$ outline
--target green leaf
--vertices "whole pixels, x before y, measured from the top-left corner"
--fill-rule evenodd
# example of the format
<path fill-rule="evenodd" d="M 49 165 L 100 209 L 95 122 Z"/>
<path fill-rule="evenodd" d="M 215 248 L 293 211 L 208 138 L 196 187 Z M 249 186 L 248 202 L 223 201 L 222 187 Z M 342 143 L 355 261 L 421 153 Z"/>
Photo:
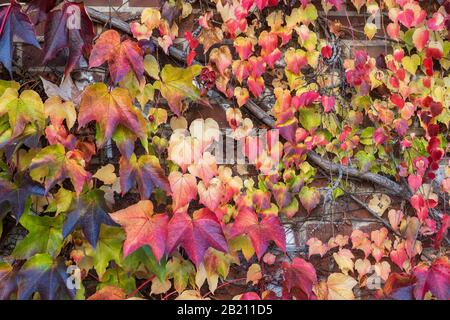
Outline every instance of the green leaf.
<path fill-rule="evenodd" d="M 19 95 L 18 89 L 11 88 L 7 88 L 1 97 L 0 102 L 0 116 L 7 114 L 8 116 L 10 126 L 13 130 L 12 135 L 13 138 L 18 136 L 24 132 L 26 126 L 30 125 L 38 131 L 42 131 L 45 125 L 45 118 L 44 105 L 38 93 L 31 90 L 25 90 Z"/>
<path fill-rule="evenodd" d="M 51 300 L 75 297 L 75 289 L 70 289 L 67 285 L 67 281 L 69 277 L 65 263 L 61 259 L 53 260 L 49 254 L 36 254 L 25 263 L 19 273 L 18 288 L 18 298 L 25 300 L 30 298 L 34 292 L 38 292 L 42 300 Z"/>
<path fill-rule="evenodd" d="M 21 225 L 29 231 L 28 235 L 22 240 L 18 242 L 12 254 L 14 258 L 21 260 L 27 259 L 38 253 L 45 253 L 52 257 L 56 257 L 60 252 L 63 243 L 62 232 L 63 216 L 52 217 L 46 216 L 38 216 L 31 213 L 29 209 L 32 201 L 28 201 L 28 212 L 25 213 L 20 220 Z"/>
<path fill-rule="evenodd" d="M 159 280 L 164 281 L 166 278 L 166 259 L 163 257 L 159 263 L 158 262 L 152 252 L 151 248 L 147 245 L 146 245 L 128 255 L 123 261 L 122 266 L 127 270 L 134 271 L 139 270 L 141 266 L 148 272 L 152 274 L 156 275 Z"/>
<path fill-rule="evenodd" d="M 12 181 L 5 179 L 0 179 L 0 213 L 5 213 L 10 209 L 17 220 L 19 220 L 25 209 L 26 200 L 32 195 L 44 196 L 44 189 L 39 185 L 33 182 L 29 179 L 23 179 L 16 181 Z M 9 205 L 9 207 L 5 205 L 6 201 Z"/>
<path fill-rule="evenodd" d="M 78 199 L 74 209 L 67 214 L 67 218 L 64 223 L 63 228 L 63 237 L 65 238 L 77 227 L 81 228 L 85 237 L 92 246 L 96 248 L 98 238 L 101 224 L 105 224 L 113 226 L 117 226 L 117 224 L 113 221 L 105 210 L 106 206 L 104 192 L 98 189 L 94 189 L 84 194 Z"/>
<path fill-rule="evenodd" d="M 360 136 L 360 140 L 361 144 L 366 145 L 372 145 L 374 144 L 373 137 L 374 127 L 367 127 L 361 132 Z"/>
<path fill-rule="evenodd" d="M 155 81 L 154 88 L 159 90 L 161 94 L 168 102 L 169 106 L 174 113 L 178 116 L 181 114 L 182 108 L 182 102 L 186 97 L 194 101 L 200 98 L 199 94 L 199 90 L 193 83 L 194 78 L 199 75 L 202 69 L 202 66 L 196 65 L 186 68 L 179 68 L 168 64 L 166 64 L 161 72 L 161 80 Z"/>
<path fill-rule="evenodd" d="M 14 89 L 18 91 L 20 89 L 20 85 L 18 82 L 14 81 L 12 81 L 0 80 L 0 97 L 3 95 L 6 90 L 6 89 L 10 88 Z"/>
<path fill-rule="evenodd" d="M 143 108 L 144 108 L 148 101 L 152 100 L 154 99 L 154 95 L 155 89 L 152 84 L 146 84 L 144 88 L 136 97 L 142 109 Z"/>
<path fill-rule="evenodd" d="M 302 108 L 298 110 L 300 115 L 299 118 L 300 123 L 306 130 L 310 131 L 311 129 L 319 127 L 321 123 L 321 115 L 319 112 L 312 108 Z"/>
<path fill-rule="evenodd" d="M 174 287 L 177 292 L 180 293 L 184 291 L 189 283 L 193 285 L 195 284 L 195 276 L 196 272 L 194 267 L 191 262 L 180 257 L 173 257 L 167 264 L 167 272 L 169 278 L 173 278 L 174 282 Z"/>
<path fill-rule="evenodd" d="M 358 166 L 361 171 L 361 172 L 365 172 L 369 171 L 376 161 L 376 159 L 373 153 L 367 153 L 361 150 L 356 153 L 355 157 L 358 161 Z"/>
<path fill-rule="evenodd" d="M 130 274 L 123 269 L 119 267 L 114 267 L 116 268 L 111 268 L 106 271 L 103 276 L 101 282 L 97 286 L 97 291 L 98 291 L 105 287 L 110 286 L 119 287 L 123 289 L 127 294 L 131 293 L 132 291 L 136 289 L 136 284 L 134 276 L 130 276 Z"/>
<path fill-rule="evenodd" d="M 93 258 L 94 267 L 100 279 L 102 279 L 105 273 L 110 261 L 114 261 L 120 265 L 121 260 L 121 256 L 122 248 L 125 237 L 123 232 L 121 228 L 102 225 L 101 227 L 96 249 L 92 248 L 89 250 L 87 255 Z"/>
<path fill-rule="evenodd" d="M 299 196 L 301 203 L 307 211 L 309 215 L 313 209 L 319 204 L 320 200 L 320 194 L 318 190 L 314 187 L 312 187 L 304 186 L 301 190 L 299 194 Z"/>
<path fill-rule="evenodd" d="M 413 56 L 407 56 L 403 57 L 402 62 L 403 67 L 411 74 L 414 75 L 416 74 L 417 69 L 421 62 L 420 56 L 416 54 L 411 55 Z"/>
<path fill-rule="evenodd" d="M 74 192 L 73 192 L 62 187 L 53 195 L 53 198 L 51 202 L 48 206 L 45 212 L 56 212 L 56 216 L 63 212 L 67 212 L 70 208 L 73 200 L 74 198 Z"/>
<path fill-rule="evenodd" d="M 155 57 L 152 55 L 146 55 L 144 61 L 144 68 L 148 75 L 156 80 L 158 80 L 160 79 L 159 75 L 160 69 L 159 64 Z"/>
<path fill-rule="evenodd" d="M 84 160 L 80 152 L 76 151 L 68 151 L 67 154 L 63 145 L 59 144 L 54 144 L 47 147 L 38 152 L 31 162 L 30 169 L 30 176 L 36 181 L 41 181 L 45 180 L 45 188 L 47 193 L 56 183 L 63 182 L 66 178 L 70 178 L 78 196 L 81 192 L 84 184 L 88 184 L 92 175 L 84 169 Z"/>

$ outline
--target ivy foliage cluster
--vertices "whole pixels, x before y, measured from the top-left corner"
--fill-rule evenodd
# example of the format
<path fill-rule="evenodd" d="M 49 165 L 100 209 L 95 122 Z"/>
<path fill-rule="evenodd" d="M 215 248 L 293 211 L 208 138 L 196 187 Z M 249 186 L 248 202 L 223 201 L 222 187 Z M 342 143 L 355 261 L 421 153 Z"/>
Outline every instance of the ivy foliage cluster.
<path fill-rule="evenodd" d="M 180 34 L 178 24 L 193 14 L 193 5 L 182 0 L 167 0 L 160 9 L 148 7 L 129 27 L 128 35 L 107 23 L 111 28 L 96 36 L 88 9 L 81 2 L 32 0 L 25 8 L 14 0 L 0 8 L 0 63 L 13 76 L 15 38 L 42 50 L 44 65 L 63 54 L 67 61 L 60 86 L 43 80 L 47 97 L 22 79 L 0 81 L 0 236 L 5 220 L 13 219 L 29 232 L 16 244 L 9 259 L 0 260 L 0 299 L 215 299 L 215 292 L 232 283 L 243 283 L 242 292 L 230 299 L 359 299 L 365 289 L 372 299 L 450 299 L 450 267 L 448 256 L 450 165 L 447 155 L 450 114 L 450 2 L 403 0 L 324 0 L 319 4 L 308 1 L 254 0 L 227 0 L 201 1 L 201 15 L 195 17 L 194 30 Z M 350 182 L 342 176 L 350 169 L 361 177 L 380 177 L 401 188 L 402 208 L 394 206 L 388 193 L 375 194 L 365 206 L 384 225 L 368 233 L 355 228 L 349 235 L 338 234 L 328 240 L 312 238 L 306 242 L 308 253 L 294 257 L 286 252 L 286 231 L 282 223 L 349 194 Z M 230 102 L 225 114 L 234 139 L 242 142 L 243 152 L 260 174 L 252 178 L 241 176 L 229 166 L 219 164 L 211 149 L 222 133 L 214 118 L 188 120 L 182 115 L 190 108 L 214 108 L 223 113 L 211 93 Z M 347 5 L 370 18 L 359 35 L 369 41 L 381 38 L 389 45 L 385 54 L 373 58 L 363 49 L 354 49 L 348 57 L 342 53 L 342 34 L 358 31 L 327 19 L 326 13 Z M 251 130 L 258 125 L 240 111 L 254 103 L 273 116 L 273 130 L 264 137 L 252 137 Z M 106 70 L 103 81 L 79 88 L 70 76 L 85 60 L 92 71 Z M 313 157 L 331 160 L 334 173 L 325 192 L 312 184 L 319 169 Z M 332 258 L 336 267 L 324 273 L 311 262 L 318 256 Z M 185 48 L 184 64 L 166 63 L 182 42 Z M 107 163 L 102 155 L 107 148 L 117 150 L 118 161 Z M 38 23 L 46 26 L 42 48 L 34 31 Z M 74 12 L 78 13 L 79 28 L 70 27 Z M 380 26 L 373 22 L 378 14 L 384 18 Z M 79 279 L 76 286 L 67 286 L 68 279 Z M 170 137 L 161 134 L 170 127 Z"/>

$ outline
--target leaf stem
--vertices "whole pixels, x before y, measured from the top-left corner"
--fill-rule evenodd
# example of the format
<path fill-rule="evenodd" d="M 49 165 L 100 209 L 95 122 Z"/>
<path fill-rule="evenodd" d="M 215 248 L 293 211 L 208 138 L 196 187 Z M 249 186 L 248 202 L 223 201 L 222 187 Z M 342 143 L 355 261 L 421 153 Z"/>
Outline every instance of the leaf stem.
<path fill-rule="evenodd" d="M 155 277 L 155 275 L 153 275 L 153 276 L 149 278 L 137 288 L 128 295 L 127 298 L 133 297 L 136 293 L 137 293 L 143 288 L 151 282 Z"/>

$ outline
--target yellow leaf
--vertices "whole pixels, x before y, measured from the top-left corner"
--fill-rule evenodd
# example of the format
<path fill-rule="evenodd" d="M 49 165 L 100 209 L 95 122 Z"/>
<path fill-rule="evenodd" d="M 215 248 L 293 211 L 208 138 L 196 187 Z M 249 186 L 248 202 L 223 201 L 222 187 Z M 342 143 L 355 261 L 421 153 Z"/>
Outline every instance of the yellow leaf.
<path fill-rule="evenodd" d="M 373 23 L 366 23 L 364 28 L 364 32 L 368 39 L 371 40 L 373 38 L 377 31 L 377 28 L 375 24 Z"/>
<path fill-rule="evenodd" d="M 97 171 L 93 177 L 94 177 L 100 180 L 105 184 L 114 184 L 117 178 L 116 174 L 114 173 L 115 169 L 113 165 L 112 164 L 108 164 L 97 170 Z"/>
<path fill-rule="evenodd" d="M 352 290 L 357 283 L 355 279 L 347 275 L 340 273 L 334 273 L 329 276 L 327 280 L 328 294 L 328 300 L 354 300 L 355 298 L 354 294 Z"/>
<path fill-rule="evenodd" d="M 152 30 L 157 27 L 159 26 L 161 19 L 161 14 L 159 10 L 154 8 L 145 8 L 141 15 L 141 23 L 145 24 L 150 30 Z"/>
<path fill-rule="evenodd" d="M 348 271 L 353 271 L 354 264 L 352 259 L 354 259 L 354 256 L 349 249 L 340 249 L 338 253 L 333 253 L 333 256 L 340 269 L 344 274 L 348 275 Z"/>
<path fill-rule="evenodd" d="M 203 299 L 200 292 L 195 290 L 185 290 L 187 291 L 183 291 L 175 300 L 209 300 L 209 298 Z"/>
<path fill-rule="evenodd" d="M 247 277 L 246 282 L 252 282 L 253 285 L 256 285 L 262 277 L 261 267 L 260 265 L 255 263 L 250 266 L 247 272 Z"/>
<path fill-rule="evenodd" d="M 144 61 L 144 68 L 145 70 L 149 75 L 150 76 L 155 79 L 158 80 L 160 79 L 159 75 L 160 69 L 159 64 L 155 57 L 152 55 L 146 55 Z"/>
<path fill-rule="evenodd" d="M 71 101 L 63 102 L 61 98 L 56 96 L 53 96 L 45 101 L 44 105 L 45 115 L 51 119 L 52 124 L 56 125 L 61 124 L 63 120 L 66 120 L 67 127 L 70 129 L 72 128 L 76 120 L 77 116 L 76 111 L 72 102 Z"/>
<path fill-rule="evenodd" d="M 381 217 L 384 213 L 389 207 L 391 203 L 391 201 L 390 197 L 384 194 L 374 194 L 374 195 L 371 199 L 368 204 L 368 207 L 375 212 Z"/>
<path fill-rule="evenodd" d="M 416 55 L 418 54 L 413 54 L 411 57 L 407 56 L 403 57 L 402 62 L 403 67 L 407 70 L 410 74 L 415 75 L 417 69 L 421 62 L 420 56 Z"/>
<path fill-rule="evenodd" d="M 162 294 L 166 292 L 170 289 L 172 285 L 170 281 L 168 280 L 164 280 L 166 281 L 162 282 L 157 278 L 156 278 L 152 281 L 151 290 L 151 294 L 158 295 L 158 294 Z"/>

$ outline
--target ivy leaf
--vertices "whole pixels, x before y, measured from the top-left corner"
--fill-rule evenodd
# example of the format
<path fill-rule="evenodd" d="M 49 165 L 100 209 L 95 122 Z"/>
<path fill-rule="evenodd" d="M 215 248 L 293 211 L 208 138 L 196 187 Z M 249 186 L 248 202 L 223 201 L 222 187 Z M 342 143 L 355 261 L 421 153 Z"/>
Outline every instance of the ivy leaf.
<path fill-rule="evenodd" d="M 163 257 L 159 263 L 148 245 L 145 245 L 130 254 L 124 259 L 122 264 L 124 268 L 133 272 L 136 270 L 140 269 L 141 263 L 145 269 L 153 274 L 155 274 L 160 281 L 164 281 L 166 278 L 166 261 Z"/>
<path fill-rule="evenodd" d="M 127 295 L 136 289 L 136 284 L 135 277 L 131 277 L 129 272 L 117 266 L 116 267 L 108 269 L 105 273 L 102 279 L 102 282 L 98 283 L 97 288 L 98 291 L 108 286 L 120 287 L 124 290 Z"/>
<path fill-rule="evenodd" d="M 300 123 L 303 127 L 304 128 L 309 131 L 320 126 L 321 122 L 321 114 L 314 109 L 310 108 L 302 108 L 300 109 L 299 110 L 300 117 L 299 119 Z"/>
<path fill-rule="evenodd" d="M 312 298 L 313 294 L 312 288 L 317 282 L 317 277 L 316 272 L 314 266 L 310 263 L 301 258 L 295 257 L 291 264 L 284 262 L 282 267 L 284 272 L 283 277 L 284 277 L 283 288 L 283 298 L 290 298 L 294 297 L 298 300 L 307 300 Z"/>
<path fill-rule="evenodd" d="M 118 83 L 126 76 L 129 71 L 133 71 L 137 79 L 141 79 L 143 77 L 144 69 L 144 64 L 143 53 L 138 43 L 129 39 L 122 42 L 120 38 L 120 34 L 114 30 L 107 30 L 100 35 L 100 36 L 96 41 L 90 56 L 89 63 L 89 68 L 98 67 L 107 61 L 112 79 L 114 83 Z"/>
<path fill-rule="evenodd" d="M 391 273 L 388 278 L 384 286 L 383 290 L 385 295 L 391 299 L 400 300 L 414 300 L 413 292 L 415 285 L 416 277 L 415 279 L 414 275 L 403 273 Z"/>
<path fill-rule="evenodd" d="M 160 76 L 162 80 L 155 81 L 154 88 L 160 90 L 161 94 L 167 101 L 171 110 L 179 117 L 183 108 L 182 102 L 186 97 L 194 101 L 200 99 L 199 90 L 193 83 L 194 78 L 200 74 L 202 67 L 198 65 L 185 68 L 179 68 L 168 64 L 163 67 Z"/>
<path fill-rule="evenodd" d="M 55 212 L 57 216 L 58 215 L 63 212 L 67 212 L 70 208 L 71 205 L 74 198 L 74 192 L 61 187 L 58 190 L 54 195 L 53 193 L 53 199 L 51 199 L 49 204 L 46 209 L 45 212 Z"/>
<path fill-rule="evenodd" d="M 192 218 L 185 212 L 176 213 L 169 222 L 168 227 L 168 231 L 167 248 L 169 253 L 173 251 L 180 244 L 186 251 L 189 257 L 197 267 L 201 263 L 206 250 L 211 247 L 224 252 L 228 252 L 228 246 L 223 233 L 222 228 L 214 213 L 207 209 L 203 208 L 194 212 Z"/>
<path fill-rule="evenodd" d="M 202 180 L 198 184 L 199 202 L 209 209 L 215 211 L 219 206 L 223 197 L 225 190 L 222 181 L 217 178 L 214 178 L 210 180 L 208 187 L 207 188 Z"/>
<path fill-rule="evenodd" d="M 169 218 L 166 214 L 154 214 L 152 201 L 144 200 L 133 205 L 118 211 L 111 214 L 111 218 L 125 229 L 126 235 L 126 239 L 124 245 L 124 255 L 125 257 L 145 245 L 149 245 L 157 260 L 160 261 L 166 250 L 167 236 L 167 226 Z"/>
<path fill-rule="evenodd" d="M 12 266 L 5 262 L 0 262 L 0 300 L 7 300 L 12 293 L 16 291 L 17 287 L 17 274 L 12 267 Z"/>
<path fill-rule="evenodd" d="M 270 216 L 265 217 L 259 222 L 258 216 L 253 211 L 246 209 L 242 209 L 238 214 L 233 224 L 231 231 L 231 236 L 234 237 L 244 233 L 248 235 L 252 243 L 259 260 L 263 256 L 267 249 L 271 240 L 273 240 L 278 247 L 284 252 L 286 249 L 286 242 L 284 229 L 280 223 L 278 217 Z"/>
<path fill-rule="evenodd" d="M 189 165 L 188 169 L 190 173 L 199 178 L 208 186 L 210 180 L 218 174 L 218 171 L 216 159 L 210 152 L 204 152 L 201 158 L 196 160 L 193 164 Z"/>
<path fill-rule="evenodd" d="M 144 66 L 145 70 L 149 76 L 157 80 L 161 79 L 160 78 L 159 75 L 160 69 L 159 64 L 155 57 L 152 55 L 146 55 L 144 61 Z"/>
<path fill-rule="evenodd" d="M 450 265 L 447 257 L 443 256 L 433 261 L 432 265 L 428 266 L 422 263 L 415 267 L 413 272 L 417 280 L 414 290 L 414 298 L 422 300 L 425 296 L 425 294 L 429 291 L 439 300 L 450 300 Z"/>
<path fill-rule="evenodd" d="M 121 251 L 124 239 L 123 232 L 119 228 L 102 225 L 100 231 L 98 242 L 94 252 L 93 250 L 90 256 L 92 256 L 93 260 L 94 267 L 101 280 L 108 266 L 110 261 L 114 261 L 119 264 L 121 260 Z"/>
<path fill-rule="evenodd" d="M 135 134 L 127 128 L 122 125 L 118 125 L 113 134 L 112 139 L 116 144 L 117 148 L 118 148 L 121 155 L 127 160 L 129 160 L 133 153 L 135 148 L 135 143 L 137 138 Z"/>
<path fill-rule="evenodd" d="M 61 125 L 65 119 L 68 129 L 71 129 L 75 123 L 77 115 L 74 105 L 71 101 L 63 102 L 61 98 L 57 96 L 53 96 L 45 101 L 44 105 L 45 115 L 50 118 L 51 123 L 55 125 Z"/>
<path fill-rule="evenodd" d="M 9 72 L 12 77 L 12 71 L 13 41 L 13 37 L 16 36 L 20 38 L 23 42 L 34 46 L 39 49 L 41 48 L 36 38 L 34 28 L 28 16 L 20 10 L 23 8 L 15 1 L 11 1 L 10 5 L 2 7 L 0 11 L 0 61 Z"/>
<path fill-rule="evenodd" d="M 146 138 L 146 123 L 142 114 L 137 108 L 133 106 L 131 97 L 126 89 L 120 88 L 113 89 L 110 93 L 105 83 L 96 83 L 86 88 L 81 99 L 79 112 L 78 116 L 79 128 L 86 126 L 90 121 L 97 121 L 97 146 L 100 147 L 104 145 L 107 140 L 111 138 L 119 123 L 129 129 L 138 136 L 142 138 Z"/>
<path fill-rule="evenodd" d="M 137 183 L 139 192 L 142 200 L 149 198 L 153 190 L 157 187 L 167 192 L 170 192 L 170 188 L 168 180 L 163 170 L 160 165 L 158 158 L 152 155 L 144 155 L 137 158 L 135 154 L 133 154 L 128 162 L 122 157 L 120 160 L 120 182 L 122 195 L 126 193 Z"/>
<path fill-rule="evenodd" d="M 244 257 L 248 262 L 253 256 L 255 252 L 252 244 L 250 239 L 245 235 L 240 235 L 229 240 L 230 251 L 233 252 L 240 250 L 241 250 Z"/>
<path fill-rule="evenodd" d="M 124 300 L 126 299 L 126 295 L 125 291 L 121 288 L 113 286 L 105 286 L 89 297 L 87 300 Z"/>
<path fill-rule="evenodd" d="M 77 64 L 83 54 L 88 55 L 91 50 L 95 34 L 93 24 L 86 11 L 83 3 L 63 2 L 57 7 L 49 12 L 45 27 L 45 39 L 44 50 L 45 54 L 43 63 L 45 64 L 56 57 L 59 52 L 65 48 L 68 48 L 68 61 L 65 68 L 65 76 L 68 76 Z"/>
<path fill-rule="evenodd" d="M 35 181 L 39 181 L 45 178 L 45 188 L 47 193 L 56 183 L 63 182 L 66 178 L 70 178 L 78 196 L 81 192 L 84 184 L 88 184 L 91 178 L 91 174 L 84 169 L 84 160 L 82 154 L 79 150 L 73 150 L 66 153 L 63 145 L 59 144 L 55 144 L 47 147 L 38 152 L 31 162 L 30 167 L 30 175 Z"/>
<path fill-rule="evenodd" d="M 327 282 L 328 292 L 328 300 L 355 300 L 354 294 L 352 289 L 358 283 L 355 279 L 350 276 L 346 275 L 342 273 L 333 273 L 328 276 Z"/>
<path fill-rule="evenodd" d="M 44 105 L 38 93 L 31 90 L 25 90 L 19 95 L 18 90 L 14 88 L 7 88 L 1 97 L 0 104 L 0 117 L 8 113 L 8 117 L 10 126 L 13 130 L 11 138 L 14 138 L 23 133 L 28 124 L 32 125 L 37 131 L 42 131 L 45 125 L 45 118 Z"/>
<path fill-rule="evenodd" d="M 26 11 L 28 15 L 29 12 L 36 14 L 31 14 L 31 19 L 30 19 L 34 25 L 36 25 L 46 20 L 49 12 L 53 9 L 56 3 L 56 0 L 32 0 L 29 4 Z"/>
<path fill-rule="evenodd" d="M 55 257 L 59 254 L 62 246 L 62 232 L 63 216 L 61 215 L 54 217 L 33 215 L 28 211 L 20 220 L 20 224 L 29 231 L 26 237 L 17 244 L 12 254 L 13 257 L 20 260 L 25 260 L 37 253 L 48 253 L 50 256 Z"/>
<path fill-rule="evenodd" d="M 66 284 L 69 276 L 66 265 L 63 260 L 57 259 L 55 262 L 49 254 L 36 254 L 25 263 L 19 273 L 18 278 L 18 298 L 25 300 L 30 298 L 34 292 L 38 292 L 42 300 L 49 300 L 62 299 L 63 297 L 74 298 L 75 296 L 75 289 L 69 289 Z"/>
<path fill-rule="evenodd" d="M 105 224 L 113 226 L 118 226 L 111 218 L 104 208 L 106 207 L 104 196 L 104 192 L 98 189 L 94 189 L 84 194 L 78 199 L 74 209 L 67 214 L 67 218 L 64 223 L 63 228 L 63 237 L 65 238 L 77 227 L 81 228 L 88 242 L 95 248 L 96 248 L 98 238 L 101 224 Z"/>
<path fill-rule="evenodd" d="M 16 182 L 0 179 L 0 214 L 8 210 L 3 203 L 8 202 L 11 210 L 17 221 L 20 219 L 24 211 L 27 200 L 31 195 L 44 196 L 45 192 L 44 188 L 39 185 L 34 183 L 29 179 L 22 179 Z"/>
<path fill-rule="evenodd" d="M 197 194 L 197 186 L 196 179 L 193 175 L 189 174 L 183 174 L 177 171 L 172 171 L 169 175 L 168 179 L 170 184 L 171 192 L 172 190 L 173 210 L 174 212 L 183 211 L 185 207 L 189 205 L 190 201 L 196 198 Z"/>
<path fill-rule="evenodd" d="M 299 197 L 301 202 L 304 207 L 307 211 L 309 215 L 313 209 L 320 203 L 320 193 L 316 188 L 312 187 L 305 186 L 300 190 Z"/>
<path fill-rule="evenodd" d="M 106 164 L 108 165 L 103 166 L 97 170 L 93 177 L 97 178 L 105 184 L 107 185 L 109 184 L 110 185 L 114 184 L 117 179 L 117 177 L 114 173 L 115 169 L 114 165 L 110 164 Z"/>
<path fill-rule="evenodd" d="M 184 291 L 189 283 L 195 284 L 195 269 L 191 262 L 180 257 L 174 256 L 167 264 L 167 272 L 169 277 L 174 279 L 174 287 L 177 292 L 180 293 Z"/>
<path fill-rule="evenodd" d="M 415 75 L 416 72 L 418 67 L 420 64 L 421 60 L 419 55 L 415 54 L 411 55 L 413 56 L 406 56 L 402 58 L 402 62 L 401 60 L 403 66 L 410 74 Z"/>

